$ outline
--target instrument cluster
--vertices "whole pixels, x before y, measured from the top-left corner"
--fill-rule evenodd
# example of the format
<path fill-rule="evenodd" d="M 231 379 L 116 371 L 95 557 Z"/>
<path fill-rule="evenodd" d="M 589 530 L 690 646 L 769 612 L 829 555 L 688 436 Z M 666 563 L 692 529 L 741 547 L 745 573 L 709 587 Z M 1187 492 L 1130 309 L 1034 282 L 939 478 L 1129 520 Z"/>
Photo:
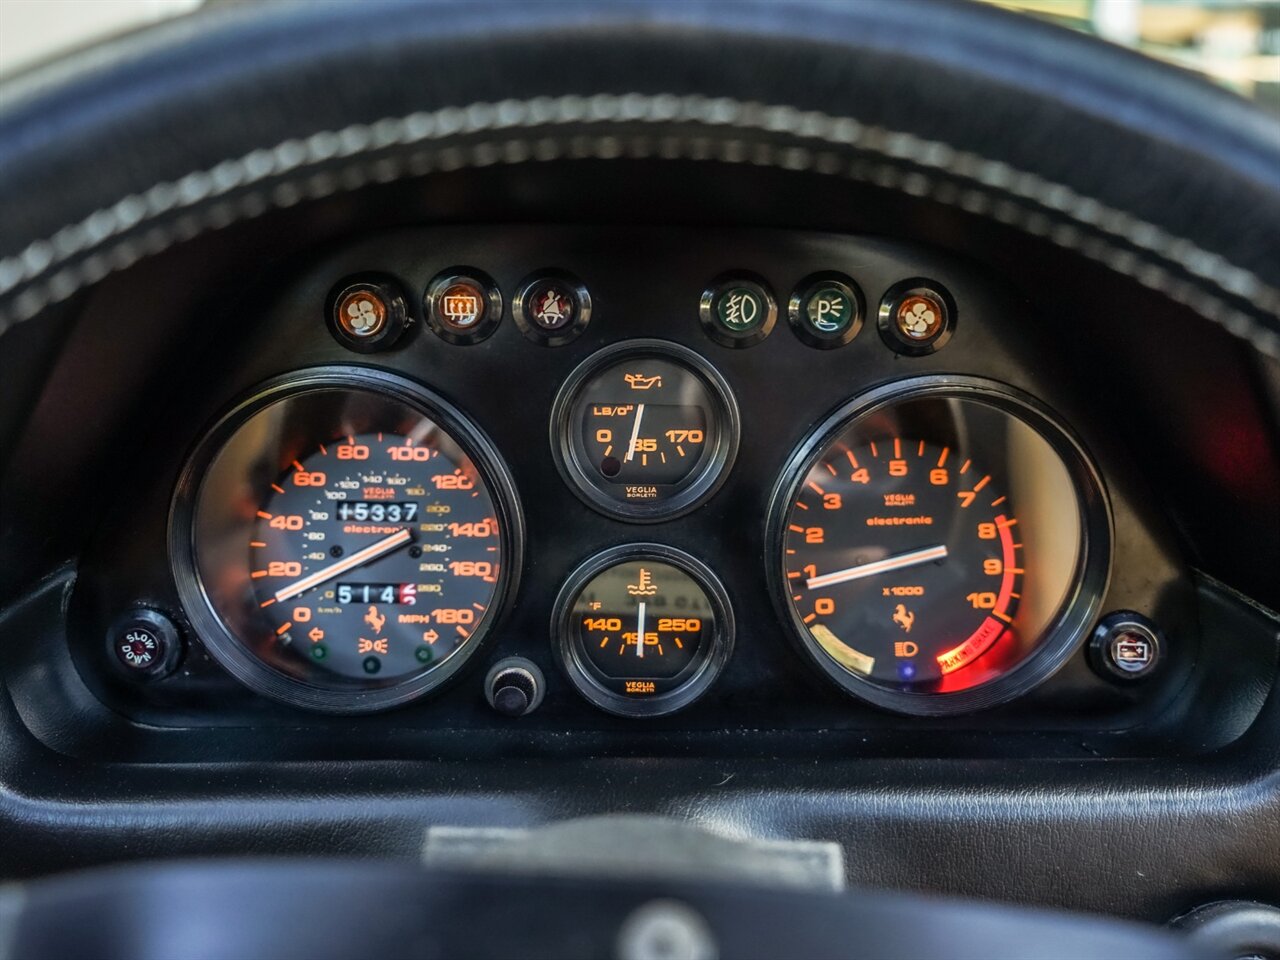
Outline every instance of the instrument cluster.
<path fill-rule="evenodd" d="M 958 267 L 850 238 L 778 238 L 789 262 L 770 267 L 768 237 L 756 238 L 751 271 L 716 261 L 713 241 L 661 285 L 619 258 L 625 237 L 572 257 L 573 271 L 510 254 L 483 261 L 485 230 L 465 231 L 430 275 L 400 239 L 368 242 L 317 265 L 283 295 L 271 321 L 282 340 L 246 371 L 232 399 L 210 404 L 169 489 L 166 534 L 176 606 L 144 602 L 111 617 L 105 650 L 120 683 L 178 688 L 198 655 L 255 694 L 298 711 L 366 715 L 433 700 L 467 680 L 500 715 L 526 716 L 570 690 L 582 710 L 641 722 L 713 702 L 715 716 L 754 724 L 775 675 L 852 710 L 928 718 L 970 714 L 1030 695 L 1073 662 L 1067 690 L 1125 690 L 1156 672 L 1168 643 L 1150 592 L 1109 593 L 1117 550 L 1113 497 L 1091 446 L 1035 387 L 1027 360 L 1001 338 L 1009 323 L 1002 301 Z"/>

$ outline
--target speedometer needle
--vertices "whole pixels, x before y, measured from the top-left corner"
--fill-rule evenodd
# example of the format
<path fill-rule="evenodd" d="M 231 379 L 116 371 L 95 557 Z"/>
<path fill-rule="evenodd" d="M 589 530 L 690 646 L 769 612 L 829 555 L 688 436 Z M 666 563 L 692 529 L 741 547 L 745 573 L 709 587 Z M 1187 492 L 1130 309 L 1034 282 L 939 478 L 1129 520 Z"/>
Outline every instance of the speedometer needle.
<path fill-rule="evenodd" d="M 829 573 L 809 578 L 805 581 L 807 589 L 816 589 L 880 574 L 946 558 L 948 551 L 946 545 L 938 545 Z"/>
<path fill-rule="evenodd" d="M 398 548 L 412 539 L 412 533 L 407 529 L 401 529 L 395 533 L 360 550 L 277 591 L 274 596 L 278 603 L 290 599 L 352 569 L 378 558 Z"/>

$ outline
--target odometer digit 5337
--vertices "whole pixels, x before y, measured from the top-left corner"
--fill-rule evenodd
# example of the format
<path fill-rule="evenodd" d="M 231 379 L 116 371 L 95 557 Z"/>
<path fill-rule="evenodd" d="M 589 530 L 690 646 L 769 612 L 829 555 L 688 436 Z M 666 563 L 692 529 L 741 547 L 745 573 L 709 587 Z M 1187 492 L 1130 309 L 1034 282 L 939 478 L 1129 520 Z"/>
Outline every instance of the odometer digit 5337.
<path fill-rule="evenodd" d="M 347 712 L 380 709 L 422 694 L 454 672 L 481 640 L 506 599 L 519 546 L 519 526 L 508 478 L 484 438 L 443 401 L 400 379 L 372 372 L 314 371 L 270 385 L 219 424 L 191 462 L 177 495 L 172 532 L 179 585 L 193 621 L 214 654 L 238 678 L 259 691 L 297 705 Z"/>

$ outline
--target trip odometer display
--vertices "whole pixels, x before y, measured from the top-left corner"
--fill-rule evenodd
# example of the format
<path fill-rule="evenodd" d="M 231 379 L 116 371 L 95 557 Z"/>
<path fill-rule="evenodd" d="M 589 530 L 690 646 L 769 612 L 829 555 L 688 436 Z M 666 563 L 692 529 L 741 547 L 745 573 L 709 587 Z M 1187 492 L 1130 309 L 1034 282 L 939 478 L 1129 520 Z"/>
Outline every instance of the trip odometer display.
<path fill-rule="evenodd" d="M 253 688 L 296 705 L 346 712 L 380 709 L 416 697 L 451 676 L 477 646 L 510 594 L 511 565 L 518 562 L 519 528 L 509 481 L 484 438 L 441 400 L 400 379 L 374 372 L 314 371 L 269 386 L 219 424 L 193 460 L 179 490 L 172 527 L 179 584 L 190 616 L 213 653 L 233 674 Z"/>
<path fill-rule="evenodd" d="M 983 707 L 1025 691 L 1062 665 L 1093 616 L 1105 585 L 1110 548 L 1110 519 L 1096 476 L 1078 445 L 1029 399 L 993 384 L 961 378 L 930 378 L 883 389 L 838 411 L 798 453 L 779 492 L 772 523 L 782 562 L 777 579 L 787 613 L 809 656 L 846 690 L 885 707 L 913 713 L 946 713 Z"/>

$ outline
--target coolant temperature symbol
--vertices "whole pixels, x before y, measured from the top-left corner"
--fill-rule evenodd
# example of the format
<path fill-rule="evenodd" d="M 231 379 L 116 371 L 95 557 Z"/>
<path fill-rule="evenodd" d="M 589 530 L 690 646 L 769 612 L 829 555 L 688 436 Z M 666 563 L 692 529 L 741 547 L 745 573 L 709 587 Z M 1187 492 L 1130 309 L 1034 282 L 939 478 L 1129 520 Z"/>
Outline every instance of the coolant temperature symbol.
<path fill-rule="evenodd" d="M 638 582 L 634 584 L 629 584 L 627 588 L 628 593 L 634 596 L 652 596 L 656 594 L 658 589 L 652 580 L 651 574 L 647 568 L 641 567 L 639 573 Z"/>

